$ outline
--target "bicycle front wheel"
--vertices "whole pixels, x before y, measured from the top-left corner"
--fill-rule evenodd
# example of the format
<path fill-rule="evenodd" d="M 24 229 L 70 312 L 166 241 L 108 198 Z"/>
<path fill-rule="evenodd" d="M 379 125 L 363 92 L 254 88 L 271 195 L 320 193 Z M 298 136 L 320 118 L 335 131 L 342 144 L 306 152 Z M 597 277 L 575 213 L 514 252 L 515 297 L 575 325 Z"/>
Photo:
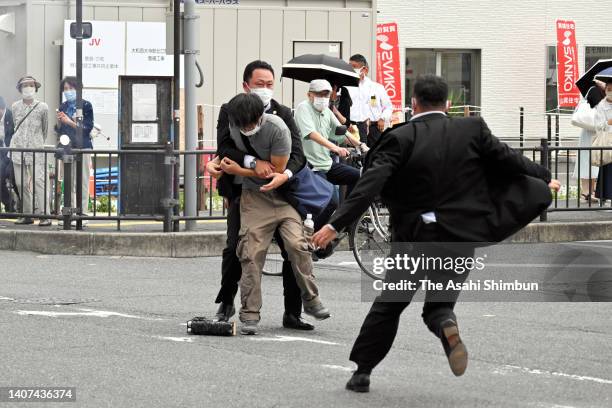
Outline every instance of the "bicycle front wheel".
<path fill-rule="evenodd" d="M 375 274 L 373 268 L 375 258 L 384 258 L 388 255 L 390 248 L 390 240 L 379 232 L 380 226 L 377 224 L 378 220 L 371 209 L 361 216 L 359 220 L 352 225 L 349 234 L 349 244 L 355 258 L 361 270 L 368 276 L 373 279 L 384 279 L 384 274 Z"/>

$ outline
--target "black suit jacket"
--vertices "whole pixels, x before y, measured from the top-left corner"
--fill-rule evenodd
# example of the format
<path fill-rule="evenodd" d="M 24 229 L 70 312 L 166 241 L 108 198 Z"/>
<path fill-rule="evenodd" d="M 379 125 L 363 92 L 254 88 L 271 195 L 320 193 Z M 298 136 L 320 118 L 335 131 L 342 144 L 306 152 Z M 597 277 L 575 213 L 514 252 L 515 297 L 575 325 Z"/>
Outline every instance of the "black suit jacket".
<path fill-rule="evenodd" d="M 283 120 L 290 130 L 292 140 L 291 151 L 287 167 L 294 175 L 303 168 L 306 163 L 300 136 L 300 132 L 294 120 L 292 110 L 272 99 L 269 109 L 265 113 L 277 115 Z M 246 153 L 238 149 L 230 135 L 229 124 L 229 118 L 226 103 L 220 109 L 217 126 L 217 155 L 222 159 L 227 157 L 241 165 L 243 164 Z M 232 198 L 241 194 L 241 186 L 233 183 L 234 177 L 225 173 L 219 180 L 217 184 L 220 195 L 228 198 Z"/>
<path fill-rule="evenodd" d="M 408 241 L 415 238 L 414 234 L 421 220 L 420 215 L 431 211 L 435 213 L 441 232 L 457 241 L 486 242 L 496 239 L 496 205 L 489 186 L 505 182 L 518 175 L 528 175 L 550 183 L 551 175 L 547 169 L 534 163 L 493 136 L 482 118 L 450 118 L 440 113 L 433 113 L 421 117 L 386 132 L 368 154 L 366 161 L 366 170 L 350 195 L 329 221 L 339 231 L 345 229 L 365 211 L 372 200 L 379 196 L 390 209 L 393 239 Z M 550 204 L 550 192 L 545 184 L 537 180 L 545 191 L 539 199 Z"/>

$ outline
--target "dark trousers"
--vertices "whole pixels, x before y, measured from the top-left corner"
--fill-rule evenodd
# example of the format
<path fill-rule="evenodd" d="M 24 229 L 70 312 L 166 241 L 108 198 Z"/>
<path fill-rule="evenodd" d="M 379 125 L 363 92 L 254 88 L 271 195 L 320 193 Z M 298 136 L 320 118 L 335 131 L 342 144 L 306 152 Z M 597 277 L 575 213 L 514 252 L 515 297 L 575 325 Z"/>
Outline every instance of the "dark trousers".
<path fill-rule="evenodd" d="M 377 141 L 381 134 L 378 128 L 377 122 L 372 122 L 368 125 L 367 121 L 362 122 L 357 122 L 356 125 L 359 131 L 360 137 L 360 142 L 365 143 L 368 147 L 372 147 L 376 141 Z"/>
<path fill-rule="evenodd" d="M 9 159 L 4 159 L 0 158 L 0 201 L 4 206 L 6 212 L 12 212 L 15 210 L 13 200 L 10 192 L 6 184 L 10 181 L 13 186 L 14 182 L 12 179 L 12 165 Z"/>
<path fill-rule="evenodd" d="M 330 169 L 326 172 L 317 171 L 316 174 L 327 179 L 331 183 L 335 185 L 344 185 L 347 187 L 346 196 L 348 196 L 358 181 L 360 177 L 360 171 L 357 169 L 348 165 L 341 163 L 333 163 Z"/>
<path fill-rule="evenodd" d="M 401 313 L 410 303 L 416 291 L 405 291 L 400 294 L 395 293 L 389 294 L 384 292 L 376 299 L 363 323 L 350 355 L 350 360 L 356 363 L 360 369 L 370 371 L 380 363 L 390 350 L 397 333 Z M 423 320 L 431 332 L 440 339 L 442 335 L 441 323 L 448 319 L 457 320 L 453 310 L 460 292 L 459 290 L 437 291 L 431 290 L 426 292 L 422 315 Z M 462 283 L 468 278 L 469 270 L 459 275 L 454 272 L 442 271 L 427 272 L 420 270 L 412 275 L 405 271 L 388 271 L 384 281 L 398 282 L 401 278 L 417 282 L 417 291 L 420 284 L 419 280 L 426 278 L 432 282 L 442 283 L 445 288 L 450 279 L 455 283 Z M 432 248 L 431 244 L 416 246 L 409 252 L 418 256 L 422 254 L 426 256 L 447 257 L 473 257 L 474 249 L 466 247 L 458 249 L 454 246 L 450 249 L 446 248 Z M 422 242 L 442 241 L 436 232 L 437 224 L 422 225 L 422 233 L 419 238 Z M 400 250 L 395 252 L 401 254 L 405 251 Z M 390 256 L 394 256 L 393 249 Z"/>
<path fill-rule="evenodd" d="M 216 299 L 215 303 L 233 303 L 242 273 L 241 265 L 236 254 L 236 249 L 238 244 L 240 227 L 240 196 L 229 200 L 227 216 L 227 235 L 226 246 L 223 251 L 222 256 L 222 272 L 221 287 Z M 301 315 L 302 307 L 301 292 L 298 286 L 282 240 L 277 230 L 275 234 L 275 239 L 280 249 L 283 260 L 282 271 L 284 294 L 284 303 L 286 312 L 297 316 Z"/>

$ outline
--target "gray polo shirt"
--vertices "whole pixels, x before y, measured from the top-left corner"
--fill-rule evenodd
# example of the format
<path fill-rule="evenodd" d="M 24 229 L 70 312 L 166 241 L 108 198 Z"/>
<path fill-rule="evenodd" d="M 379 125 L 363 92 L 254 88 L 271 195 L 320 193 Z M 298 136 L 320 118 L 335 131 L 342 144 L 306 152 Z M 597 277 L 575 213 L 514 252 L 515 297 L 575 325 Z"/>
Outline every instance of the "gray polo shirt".
<path fill-rule="evenodd" d="M 270 161 L 271 156 L 289 156 L 291 151 L 291 134 L 289 129 L 282 119 L 275 115 L 268 114 L 264 114 L 261 129 L 254 135 L 247 137 L 251 145 L 260 159 Z M 269 180 L 261 179 L 254 177 L 245 178 L 235 177 L 236 182 L 242 181 L 243 189 L 252 190 L 258 190 L 262 186 L 270 182 Z M 230 136 L 234 141 L 238 149 L 248 154 L 250 154 L 243 142 L 241 135 L 240 130 L 230 124 Z"/>

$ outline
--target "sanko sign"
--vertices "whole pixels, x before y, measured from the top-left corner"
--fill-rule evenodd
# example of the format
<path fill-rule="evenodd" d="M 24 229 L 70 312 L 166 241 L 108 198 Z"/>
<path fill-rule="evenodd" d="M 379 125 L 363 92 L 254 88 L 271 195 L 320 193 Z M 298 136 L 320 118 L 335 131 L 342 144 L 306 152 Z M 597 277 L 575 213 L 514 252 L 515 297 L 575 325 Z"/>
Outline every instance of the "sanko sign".
<path fill-rule="evenodd" d="M 557 75 L 558 107 L 575 107 L 578 103 L 580 99 L 580 93 L 575 83 L 579 77 L 577 58 L 577 49 L 575 31 L 575 25 L 574 21 L 557 20 L 556 24 L 557 30 Z"/>
<path fill-rule="evenodd" d="M 396 23 L 377 24 L 377 81 L 384 86 L 390 98 L 393 105 L 394 111 L 402 111 L 402 94 L 401 85 L 400 62 L 398 43 L 398 33 Z"/>

